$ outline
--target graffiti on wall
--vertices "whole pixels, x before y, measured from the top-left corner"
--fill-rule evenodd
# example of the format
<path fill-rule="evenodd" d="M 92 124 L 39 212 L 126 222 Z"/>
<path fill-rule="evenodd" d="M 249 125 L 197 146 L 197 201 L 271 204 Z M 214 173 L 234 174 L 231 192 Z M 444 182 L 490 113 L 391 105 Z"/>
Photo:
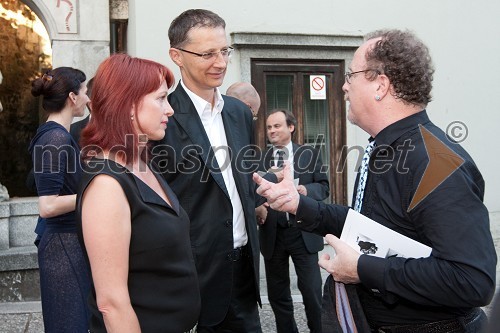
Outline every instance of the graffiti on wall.
<path fill-rule="evenodd" d="M 56 23 L 57 29 L 59 33 L 74 34 L 78 33 L 78 0 L 52 0 L 47 2 L 47 6 L 51 12 L 53 16 Z"/>

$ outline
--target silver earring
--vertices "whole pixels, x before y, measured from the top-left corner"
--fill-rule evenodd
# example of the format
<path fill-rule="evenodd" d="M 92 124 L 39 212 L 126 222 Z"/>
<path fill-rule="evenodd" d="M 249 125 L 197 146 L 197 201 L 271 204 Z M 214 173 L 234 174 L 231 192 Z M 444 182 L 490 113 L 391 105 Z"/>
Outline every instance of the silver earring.
<path fill-rule="evenodd" d="M 376 95 L 375 98 L 376 101 L 380 101 L 381 99 L 382 98 L 378 95 Z"/>

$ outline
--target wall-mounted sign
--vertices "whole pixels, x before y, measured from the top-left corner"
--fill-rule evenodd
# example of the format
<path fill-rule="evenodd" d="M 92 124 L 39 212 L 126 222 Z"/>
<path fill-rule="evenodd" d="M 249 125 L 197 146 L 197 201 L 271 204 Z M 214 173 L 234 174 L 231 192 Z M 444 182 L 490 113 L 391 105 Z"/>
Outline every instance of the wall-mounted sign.
<path fill-rule="evenodd" d="M 326 76 L 324 75 L 310 75 L 310 99 L 313 100 L 325 100 L 326 98 Z"/>

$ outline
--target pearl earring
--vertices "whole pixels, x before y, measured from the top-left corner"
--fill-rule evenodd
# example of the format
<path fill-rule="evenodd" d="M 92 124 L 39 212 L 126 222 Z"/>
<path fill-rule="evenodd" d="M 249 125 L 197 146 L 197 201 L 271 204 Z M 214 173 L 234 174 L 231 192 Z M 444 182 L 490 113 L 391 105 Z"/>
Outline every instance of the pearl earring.
<path fill-rule="evenodd" d="M 378 95 L 376 95 L 375 98 L 376 101 L 380 101 L 381 99 L 382 98 Z"/>
<path fill-rule="evenodd" d="M 131 121 L 135 120 L 134 119 L 134 115 L 132 114 L 130 118 L 131 118 Z"/>

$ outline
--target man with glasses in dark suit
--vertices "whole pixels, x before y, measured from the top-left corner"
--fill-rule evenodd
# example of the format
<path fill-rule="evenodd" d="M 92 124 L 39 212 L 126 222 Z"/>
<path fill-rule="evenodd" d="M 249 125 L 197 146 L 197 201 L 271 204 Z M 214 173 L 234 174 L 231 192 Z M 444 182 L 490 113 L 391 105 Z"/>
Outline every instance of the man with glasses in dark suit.
<path fill-rule="evenodd" d="M 252 116 L 247 106 L 237 99 L 222 95 L 219 89 L 223 82 L 229 59 L 233 51 L 227 40 L 224 19 L 209 10 L 193 9 L 184 12 L 174 19 L 169 28 L 170 49 L 169 54 L 174 63 L 178 65 L 181 73 L 181 81 L 167 99 L 176 113 L 170 118 L 164 139 L 153 148 L 153 153 L 163 170 L 163 174 L 189 216 L 191 224 L 190 232 L 191 244 L 199 278 L 202 305 L 198 325 L 198 332 L 262 332 L 257 305 L 260 301 L 259 290 L 259 249 L 255 213 L 255 187 L 251 178 L 251 163 L 246 159 L 245 152 L 254 153 Z"/>

